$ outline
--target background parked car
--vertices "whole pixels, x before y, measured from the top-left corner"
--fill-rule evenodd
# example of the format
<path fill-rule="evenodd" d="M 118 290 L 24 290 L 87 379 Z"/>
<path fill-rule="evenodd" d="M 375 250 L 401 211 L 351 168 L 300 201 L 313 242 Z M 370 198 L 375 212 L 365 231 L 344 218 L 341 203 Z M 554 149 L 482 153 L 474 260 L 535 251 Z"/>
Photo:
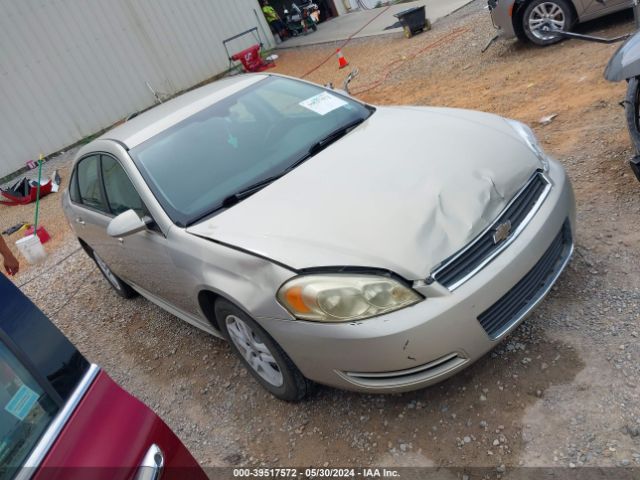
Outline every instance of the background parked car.
<path fill-rule="evenodd" d="M 171 479 L 192 478 L 200 480 L 208 478 L 186 448 L 164 422 L 147 407 L 120 387 L 99 367 L 88 362 L 48 318 L 5 277 L 0 275 L 0 408 L 0 479 L 121 479 Z"/>
<path fill-rule="evenodd" d="M 508 38 L 516 37 L 524 41 L 529 41 L 541 46 L 553 44 L 561 40 L 561 37 L 546 33 L 538 29 L 546 25 L 553 29 L 570 30 L 575 24 L 601 17 L 632 6 L 632 1 L 628 0 L 523 0 L 487 0 L 494 25 L 499 29 L 501 36 Z"/>

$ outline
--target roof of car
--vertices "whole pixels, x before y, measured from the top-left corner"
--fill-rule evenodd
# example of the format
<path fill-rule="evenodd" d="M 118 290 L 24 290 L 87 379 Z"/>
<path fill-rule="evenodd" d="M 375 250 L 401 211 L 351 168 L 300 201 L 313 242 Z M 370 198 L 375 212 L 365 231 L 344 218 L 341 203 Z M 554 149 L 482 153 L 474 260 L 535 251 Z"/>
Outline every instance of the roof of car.
<path fill-rule="evenodd" d="M 211 105 L 267 77 L 263 73 L 253 75 L 240 75 L 223 79 L 185 93 L 152 108 L 119 126 L 104 133 L 99 139 L 114 140 L 124 144 L 128 148 L 133 148 L 155 135 Z"/>

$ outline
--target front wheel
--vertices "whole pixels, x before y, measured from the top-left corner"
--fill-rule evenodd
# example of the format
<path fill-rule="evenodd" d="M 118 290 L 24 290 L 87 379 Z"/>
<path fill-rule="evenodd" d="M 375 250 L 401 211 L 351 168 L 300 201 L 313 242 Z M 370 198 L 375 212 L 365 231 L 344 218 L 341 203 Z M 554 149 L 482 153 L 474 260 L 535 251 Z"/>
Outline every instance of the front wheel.
<path fill-rule="evenodd" d="M 218 299 L 215 304 L 215 315 L 222 333 L 229 341 L 232 349 L 238 356 L 243 364 L 262 386 L 279 399 L 291 402 L 299 401 L 309 394 L 313 385 L 310 381 L 306 379 L 287 355 L 265 330 L 243 311 L 231 303 L 223 299 Z"/>
<path fill-rule="evenodd" d="M 575 22 L 575 19 L 571 5 L 565 0 L 534 0 L 525 7 L 522 19 L 522 26 L 525 36 L 533 43 L 540 46 L 545 46 L 557 43 L 563 38 L 544 30 L 545 28 L 564 31 L 570 30 Z"/>

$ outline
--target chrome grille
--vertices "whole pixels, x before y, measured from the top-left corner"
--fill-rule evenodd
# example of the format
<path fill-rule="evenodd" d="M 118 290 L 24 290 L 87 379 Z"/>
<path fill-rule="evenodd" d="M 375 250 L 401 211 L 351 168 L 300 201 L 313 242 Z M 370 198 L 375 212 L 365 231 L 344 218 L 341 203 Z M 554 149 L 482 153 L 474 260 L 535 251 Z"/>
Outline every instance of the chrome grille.
<path fill-rule="evenodd" d="M 537 210 L 549 191 L 550 184 L 541 171 L 537 171 L 531 178 L 524 187 L 520 190 L 490 227 L 489 227 L 462 250 L 458 252 L 444 262 L 432 272 L 431 278 L 451 290 L 455 289 L 476 272 L 487 264 L 515 238 Z M 497 241 L 494 237 L 501 226 L 504 227 L 507 222 L 510 223 L 510 232 L 507 237 Z"/>
<path fill-rule="evenodd" d="M 515 286 L 488 309 L 478 316 L 478 320 L 488 335 L 493 339 L 498 337 L 516 322 L 520 320 L 548 291 L 566 264 L 572 252 L 572 240 L 569 222 L 567 220 L 561 230 L 536 265 Z"/>

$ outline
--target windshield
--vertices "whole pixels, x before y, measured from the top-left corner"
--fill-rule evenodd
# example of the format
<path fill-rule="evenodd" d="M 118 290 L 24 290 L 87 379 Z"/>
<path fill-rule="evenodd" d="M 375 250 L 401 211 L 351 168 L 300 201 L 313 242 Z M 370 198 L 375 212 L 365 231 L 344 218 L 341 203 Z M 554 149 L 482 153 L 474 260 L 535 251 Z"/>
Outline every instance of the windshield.
<path fill-rule="evenodd" d="M 174 223 L 184 227 L 221 208 L 226 198 L 264 179 L 281 174 L 309 153 L 311 149 L 342 126 L 346 126 L 370 116 L 373 110 L 355 101 L 322 88 L 299 81 L 278 77 L 269 77 L 201 111 L 146 141 L 129 152 L 156 197 Z"/>

